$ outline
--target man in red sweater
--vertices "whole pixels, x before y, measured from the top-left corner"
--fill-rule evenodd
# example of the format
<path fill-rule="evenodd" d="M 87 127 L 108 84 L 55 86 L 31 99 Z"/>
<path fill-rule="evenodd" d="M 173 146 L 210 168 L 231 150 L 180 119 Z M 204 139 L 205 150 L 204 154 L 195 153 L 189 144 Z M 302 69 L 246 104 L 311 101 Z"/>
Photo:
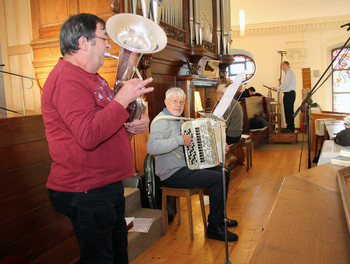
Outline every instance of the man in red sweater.
<path fill-rule="evenodd" d="M 104 53 L 111 48 L 108 40 L 104 21 L 95 15 L 89 14 L 79 14 L 69 18 L 62 26 L 60 33 L 60 45 L 62 56 L 48 77 L 43 89 L 42 100 L 42 114 L 45 125 L 50 154 L 53 160 L 49 177 L 47 182 L 50 198 L 56 210 L 70 218 L 76 234 L 81 250 L 80 263 L 128 263 L 127 248 L 127 229 L 124 217 L 125 208 L 124 191 L 122 180 L 132 175 L 135 171 L 133 161 L 133 155 L 130 142 L 130 135 L 144 132 L 150 123 L 147 115 L 143 115 L 140 119 L 125 124 L 129 117 L 126 107 L 138 97 L 146 93 L 153 91 L 153 87 L 142 89 L 152 81 L 152 77 L 146 80 L 134 79 L 127 81 L 115 96 L 105 80 L 97 72 L 104 61 Z"/>

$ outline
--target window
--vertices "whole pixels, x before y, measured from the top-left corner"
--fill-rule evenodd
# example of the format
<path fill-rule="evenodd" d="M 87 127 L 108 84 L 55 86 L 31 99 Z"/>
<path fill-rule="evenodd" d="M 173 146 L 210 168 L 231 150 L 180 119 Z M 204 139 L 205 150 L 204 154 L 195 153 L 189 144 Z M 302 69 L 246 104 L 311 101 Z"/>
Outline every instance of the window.
<path fill-rule="evenodd" d="M 245 70 L 248 72 L 246 72 L 246 76 L 243 81 L 244 82 L 245 82 L 249 80 L 254 76 L 256 71 L 256 67 L 255 63 L 250 57 L 243 55 L 233 55 L 234 63 L 229 66 L 228 77 L 233 80 L 235 76 L 241 72 Z"/>
<path fill-rule="evenodd" d="M 349 105 L 350 99 L 350 47 L 343 49 L 337 58 L 333 63 L 332 68 L 332 75 L 333 97 L 333 111 L 337 112 L 341 112 L 350 113 L 350 103 Z M 332 51 L 332 58 L 334 59 L 341 49 L 339 48 Z"/>

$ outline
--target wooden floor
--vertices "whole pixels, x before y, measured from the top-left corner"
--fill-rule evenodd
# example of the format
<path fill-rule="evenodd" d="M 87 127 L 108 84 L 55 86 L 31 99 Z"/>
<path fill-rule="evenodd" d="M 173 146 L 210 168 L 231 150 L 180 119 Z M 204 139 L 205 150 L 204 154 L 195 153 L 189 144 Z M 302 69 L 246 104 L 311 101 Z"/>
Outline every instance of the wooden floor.
<path fill-rule="evenodd" d="M 239 166 L 237 170 L 231 174 L 231 179 L 227 203 L 227 214 L 229 218 L 237 219 L 239 223 L 239 227 L 229 229 L 239 235 L 239 242 L 230 242 L 228 248 L 228 258 L 231 263 L 240 264 L 244 264 L 249 263 L 255 248 L 260 238 L 268 219 L 284 177 L 294 173 L 299 172 L 299 163 L 301 151 L 298 147 L 285 149 L 283 145 L 277 146 L 275 145 L 267 150 L 265 148 L 254 150 L 253 155 L 253 166 L 247 173 L 244 166 Z M 226 243 L 206 238 L 201 217 L 200 208 L 199 204 L 196 204 L 199 196 L 194 196 L 192 202 L 193 206 L 194 230 L 194 241 L 190 241 L 189 234 L 186 205 L 184 200 L 181 200 L 181 225 L 178 226 L 176 220 L 169 225 L 169 231 L 142 254 L 132 262 L 132 264 L 157 263 L 177 264 L 196 263 L 226 263 L 225 244 Z M 304 150 L 302 156 L 301 171 L 307 169 L 307 147 L 304 146 Z M 206 206 L 207 214 L 210 208 Z"/>

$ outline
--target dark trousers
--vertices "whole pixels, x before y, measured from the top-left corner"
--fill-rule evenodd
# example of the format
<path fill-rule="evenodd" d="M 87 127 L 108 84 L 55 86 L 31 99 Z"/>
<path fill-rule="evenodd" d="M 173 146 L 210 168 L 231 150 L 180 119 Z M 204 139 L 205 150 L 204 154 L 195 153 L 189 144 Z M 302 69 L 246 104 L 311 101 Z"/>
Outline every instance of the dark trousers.
<path fill-rule="evenodd" d="M 57 211 L 69 217 L 71 221 L 80 246 L 80 264 L 105 264 L 128 263 L 127 246 L 127 229 L 124 216 L 125 208 L 124 188 L 122 182 L 118 182 L 103 187 L 94 189 L 86 192 L 76 193 L 54 191 L 49 189 L 49 193 L 51 201 Z"/>
<path fill-rule="evenodd" d="M 294 131 L 295 129 L 293 113 L 294 113 L 294 104 L 296 96 L 296 92 L 295 91 L 291 91 L 289 92 L 285 92 L 283 98 L 284 110 L 286 123 L 287 125 L 287 129 Z"/>
<path fill-rule="evenodd" d="M 226 136 L 226 142 L 228 145 L 239 142 L 241 140 L 241 136 L 235 137 Z"/>
<path fill-rule="evenodd" d="M 217 223 L 219 224 L 224 222 L 224 212 L 223 179 L 222 166 L 218 166 L 213 168 L 197 170 L 191 170 L 186 167 L 182 168 L 175 173 L 170 177 L 161 182 L 164 186 L 176 188 L 208 188 L 209 190 L 210 211 L 208 217 L 208 223 Z M 228 169 L 225 169 L 226 193 L 226 199 L 229 185 L 229 173 Z"/>

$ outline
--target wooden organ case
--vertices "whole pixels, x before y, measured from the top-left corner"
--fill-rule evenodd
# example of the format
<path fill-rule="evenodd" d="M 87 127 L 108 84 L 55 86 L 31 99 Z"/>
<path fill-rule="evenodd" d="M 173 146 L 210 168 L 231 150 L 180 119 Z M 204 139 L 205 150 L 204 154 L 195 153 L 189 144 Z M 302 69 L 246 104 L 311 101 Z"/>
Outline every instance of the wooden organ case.
<path fill-rule="evenodd" d="M 233 62 L 232 56 L 228 55 L 230 39 L 229 35 L 230 25 L 229 0 L 166 0 L 162 1 L 148 0 L 129 1 L 125 0 L 73 0 L 69 1 L 63 0 L 50 1 L 44 0 L 31 0 L 31 6 L 33 37 L 31 45 L 33 49 L 33 63 L 37 80 L 40 87 L 43 86 L 48 75 L 61 56 L 59 44 L 59 33 L 61 25 L 69 16 L 79 13 L 92 13 L 106 20 L 116 13 L 136 13 L 143 16 L 145 5 L 149 7 L 147 14 L 151 14 L 150 19 L 154 19 L 156 13 L 150 9 L 156 5 L 160 6 L 157 20 L 166 33 L 168 39 L 168 43 L 165 49 L 158 53 L 150 55 L 143 55 L 138 67 L 143 78 L 153 77 L 154 92 L 147 94 L 146 99 L 148 106 L 148 113 L 151 121 L 163 108 L 166 89 L 178 85 L 188 94 L 185 110 L 185 115 L 194 117 L 194 90 L 200 90 L 202 98 L 210 93 L 210 101 L 214 100 L 213 93 L 220 77 L 200 76 L 200 64 L 207 60 L 215 60 L 219 61 L 220 74 L 221 78 L 225 77 L 227 66 Z M 134 139 L 135 166 L 138 171 L 143 171 L 143 159 L 146 154 L 146 147 L 148 132 L 143 135 L 137 135 Z M 118 61 L 110 58 L 105 58 L 104 65 L 99 69 L 99 74 L 105 78 L 112 88 L 114 83 L 117 69 Z M 112 55 L 118 56 L 120 48 L 117 44 L 110 42 L 112 47 L 109 51 Z M 180 70 L 187 67 L 186 65 L 191 65 L 188 74 L 179 75 Z M 210 87 L 210 92 L 205 90 Z"/>

